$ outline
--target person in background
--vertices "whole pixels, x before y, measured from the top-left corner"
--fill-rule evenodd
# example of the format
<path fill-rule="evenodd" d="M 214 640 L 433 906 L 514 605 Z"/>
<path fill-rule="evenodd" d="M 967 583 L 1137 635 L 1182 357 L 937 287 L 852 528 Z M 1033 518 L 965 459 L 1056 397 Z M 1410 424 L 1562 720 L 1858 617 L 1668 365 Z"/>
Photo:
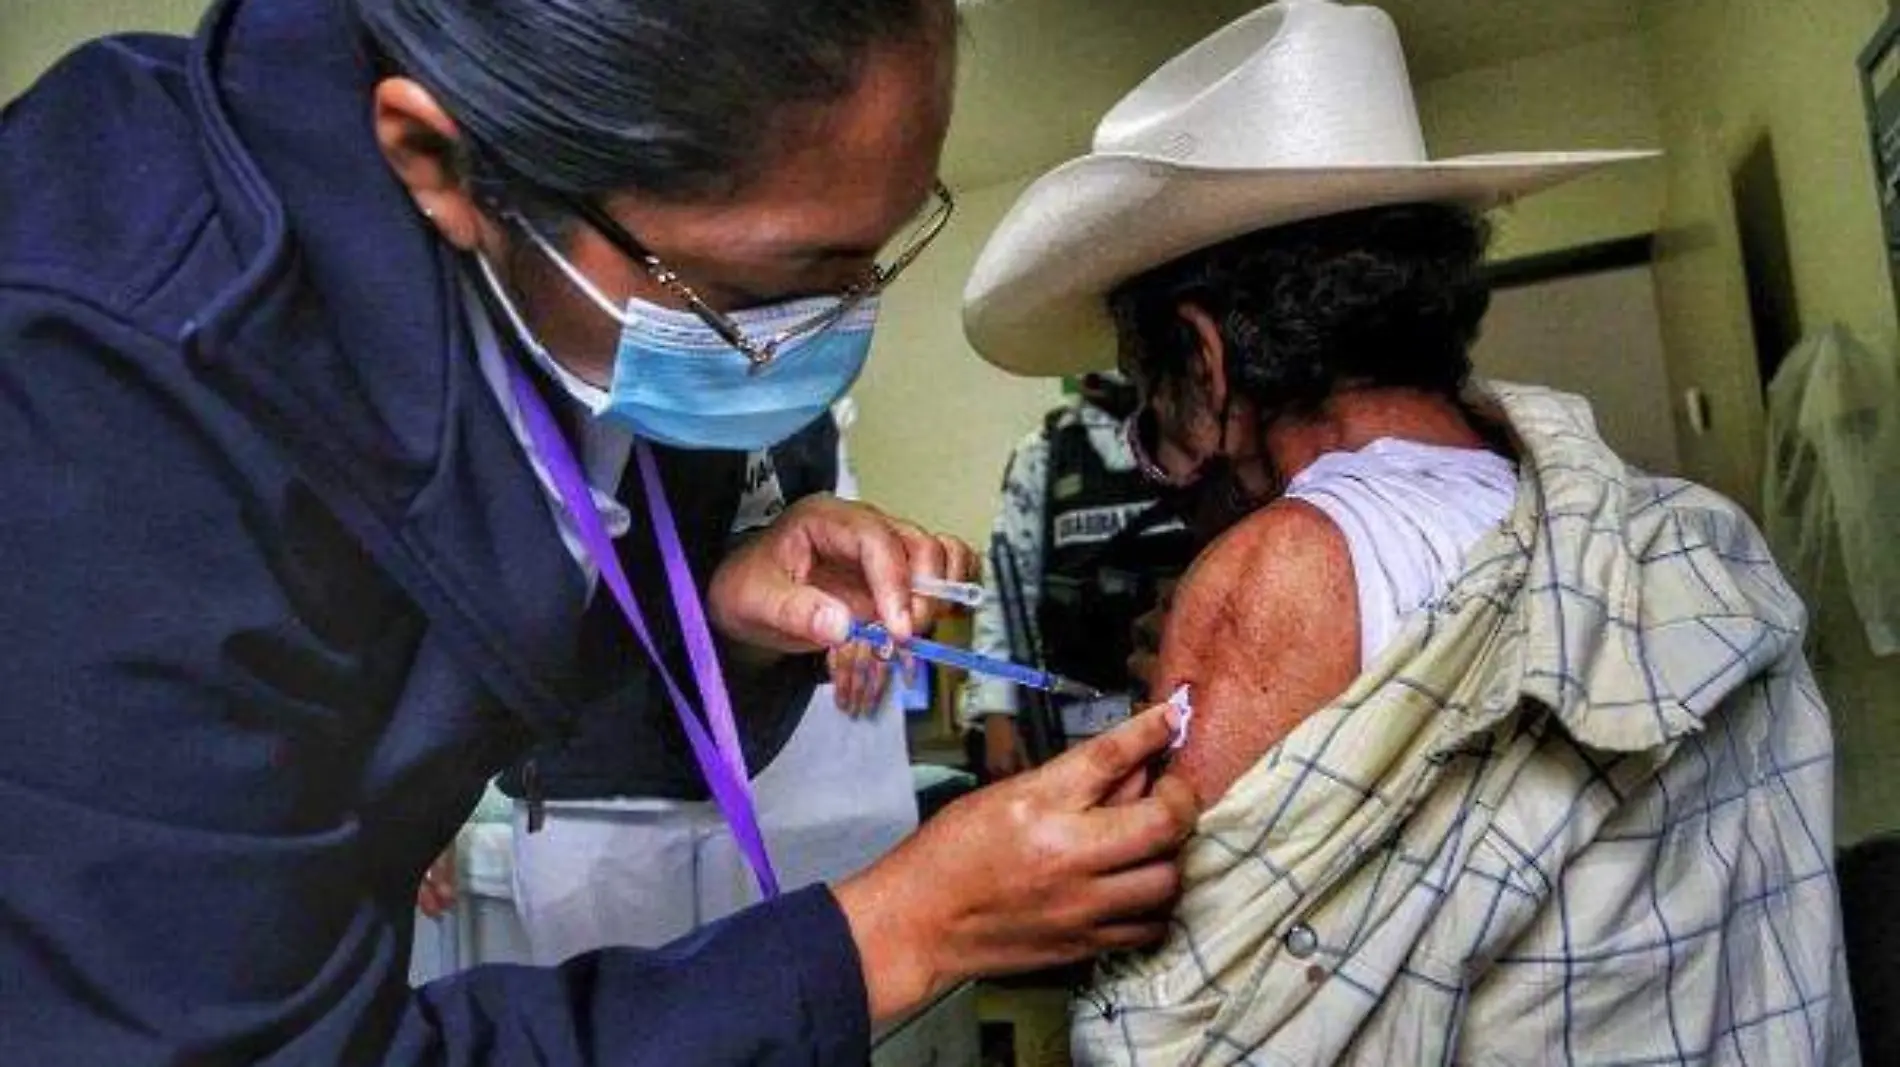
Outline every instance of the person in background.
<path fill-rule="evenodd" d="M 1073 1009 L 1074 1057 L 1083 1064 L 1275 1063 L 1308 1065 L 1622 1063 L 1826 1065 L 1858 1062 L 1834 872 L 1832 727 L 1801 649 L 1805 613 L 1746 513 L 1707 488 L 1635 470 L 1602 441 L 1587 402 L 1543 388 L 1472 381 L 1470 349 L 1489 304 L 1483 209 L 1632 157 L 1616 153 L 1529 153 L 1434 162 L 1425 152 L 1395 27 L 1375 6 L 1287 0 L 1248 15 L 1164 67 L 1102 119 L 1095 152 L 1034 182 L 979 259 L 965 315 L 978 350 L 1017 371 L 1051 370 L 1046 323 L 1109 338 L 1144 398 L 1129 438 L 1150 478 L 1204 498 L 1225 527 L 1177 587 L 1155 679 L 1187 699 L 1188 726 L 1163 780 L 1188 783 L 1202 806 L 1170 935 L 1158 950 L 1106 959 Z"/>
<path fill-rule="evenodd" d="M 0 112 L 0 631 L 0 1062 L 68 1067 L 200 1064 L 628 1065 L 865 1063 L 872 1032 L 968 978 L 1072 960 L 1158 938 L 1193 806 L 1182 788 L 1145 775 L 1170 728 L 1159 708 L 1042 769 L 959 800 L 862 873 L 771 898 L 660 950 L 603 949 L 554 967 L 484 967 L 409 989 L 415 889 L 492 778 L 541 743 L 578 732 L 594 702 L 648 692 L 647 672 L 673 673 L 672 715 L 629 699 L 628 751 L 662 774 L 689 742 L 737 825 L 752 823 L 745 784 L 785 727 L 770 716 L 726 716 L 727 696 L 771 678 L 810 678 L 857 617 L 908 637 L 936 614 L 908 593 L 916 577 L 968 580 L 966 549 L 866 505 L 814 494 L 735 544 L 747 459 L 810 424 L 850 388 L 868 356 L 880 295 L 949 223 L 955 200 L 937 177 L 954 92 L 957 11 L 944 0 L 219 0 L 193 38 L 135 34 L 82 46 Z M 598 579 L 652 650 L 589 672 L 585 615 Z M 613 540 L 606 512 L 632 500 L 648 522 Z"/>
<path fill-rule="evenodd" d="M 972 762 L 991 779 L 1005 778 L 1032 765 L 1026 716 L 1047 708 L 1051 713 L 1042 727 L 1051 750 L 1099 733 L 1127 717 L 1133 702 L 1145 694 L 1130 659 L 1137 655 L 1137 623 L 1147 620 L 1195 552 L 1191 533 L 1175 513 L 1169 494 L 1140 475 L 1121 428 L 1138 401 L 1132 384 L 1112 371 L 1083 374 L 1072 400 L 1046 414 L 1042 427 L 1018 443 L 1005 468 L 1000 506 L 992 526 L 992 552 L 984 567 L 985 602 L 975 612 L 972 646 L 978 653 L 1040 665 L 1109 693 L 1099 702 L 1045 697 L 996 679 L 972 676 L 961 689 L 959 713 L 970 741 Z"/>

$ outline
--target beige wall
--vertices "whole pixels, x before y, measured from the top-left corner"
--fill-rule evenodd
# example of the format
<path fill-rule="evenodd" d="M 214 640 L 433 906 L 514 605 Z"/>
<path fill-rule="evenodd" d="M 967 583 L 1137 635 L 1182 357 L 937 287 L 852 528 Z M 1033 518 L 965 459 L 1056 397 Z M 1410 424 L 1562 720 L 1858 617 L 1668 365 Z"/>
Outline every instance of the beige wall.
<path fill-rule="evenodd" d="M 1700 386 L 1711 399 L 1713 421 L 1707 437 L 1684 437 L 1686 465 L 1696 476 L 1746 501 L 1756 501 L 1764 448 L 1761 400 L 1730 190 L 1730 171 L 1761 136 L 1772 139 L 1786 221 L 1791 276 L 1804 329 L 1842 321 L 1868 344 L 1888 350 L 1896 343 L 1894 295 L 1885 264 L 1855 58 L 1887 13 L 1886 0 L 1674 0 L 1644 6 L 1659 108 L 1671 155 L 1659 282 L 1672 377 L 1678 387 Z M 1817 671 L 1835 714 L 1841 751 L 1840 838 L 1846 842 L 1876 829 L 1900 828 L 1900 660 L 1872 661 L 1835 576 L 1822 617 L 1830 621 Z"/>
<path fill-rule="evenodd" d="M 1534 383 L 1582 395 L 1592 402 L 1597 425 L 1605 441 L 1624 459 L 1656 474 L 1680 473 L 1679 447 L 1670 417 L 1671 392 L 1666 375 L 1653 271 L 1638 266 L 1502 289 L 1495 293 L 1472 357 L 1479 375 L 1505 381 Z"/>
<path fill-rule="evenodd" d="M 1532 148 L 1654 146 L 1666 149 L 1665 161 L 1596 177 L 1526 201 L 1500 217 L 1496 255 L 1506 258 L 1661 228 L 1658 294 L 1673 394 L 1698 387 L 1711 401 L 1711 428 L 1704 436 L 1690 431 L 1681 403 L 1671 403 L 1685 472 L 1752 506 L 1758 498 L 1764 448 L 1761 400 L 1729 173 L 1763 135 L 1772 140 L 1786 218 L 1790 272 L 1799 316 L 1807 329 L 1840 320 L 1868 343 L 1890 349 L 1896 342 L 1895 299 L 1883 255 L 1855 58 L 1887 13 L 1885 0 L 1673 0 L 1642 5 L 1638 33 L 1440 79 L 1419 87 L 1420 110 L 1435 154 Z M 1819 678 L 1836 712 L 1841 748 L 1841 839 L 1900 826 L 1900 660 L 1872 661 L 1836 573 L 1830 585 Z"/>
<path fill-rule="evenodd" d="M 11 98 L 27 87 L 49 64 L 77 44 L 92 37 L 136 29 L 190 32 L 206 5 L 205 0 L 0 0 L 0 102 Z"/>
<path fill-rule="evenodd" d="M 1508 151 L 1657 148 L 1662 141 L 1643 38 L 1634 33 L 1446 77 L 1418 86 L 1417 100 L 1431 153 L 1442 156 Z M 1494 258 L 1511 258 L 1651 232 L 1656 228 L 1664 197 L 1664 171 L 1659 163 L 1638 163 L 1602 172 L 1528 199 L 1498 214 Z"/>
<path fill-rule="evenodd" d="M 1061 400 L 1055 381 L 1015 378 L 982 362 L 964 341 L 959 305 L 963 284 L 985 239 L 1026 184 L 1017 180 L 959 194 L 956 216 L 937 242 L 887 294 L 870 365 L 854 391 L 862 415 L 851 436 L 851 450 L 865 499 L 935 529 L 985 544 L 1006 458 L 1015 443 L 1040 424 L 1040 415 Z"/>
<path fill-rule="evenodd" d="M 1802 319 L 1809 327 L 1840 320 L 1871 343 L 1890 343 L 1895 329 L 1893 295 L 1884 264 L 1855 58 L 1886 11 L 1880 0 L 1677 0 L 1646 9 L 1658 99 L 1670 151 L 1662 289 L 1674 377 L 1678 387 L 1701 386 L 1713 402 L 1712 431 L 1699 441 L 1687 441 L 1689 469 L 1719 488 L 1751 503 L 1757 498 L 1762 445 L 1761 386 L 1755 365 L 1730 188 L 1730 171 L 1761 136 L 1771 138 L 1779 172 L 1794 282 Z"/>

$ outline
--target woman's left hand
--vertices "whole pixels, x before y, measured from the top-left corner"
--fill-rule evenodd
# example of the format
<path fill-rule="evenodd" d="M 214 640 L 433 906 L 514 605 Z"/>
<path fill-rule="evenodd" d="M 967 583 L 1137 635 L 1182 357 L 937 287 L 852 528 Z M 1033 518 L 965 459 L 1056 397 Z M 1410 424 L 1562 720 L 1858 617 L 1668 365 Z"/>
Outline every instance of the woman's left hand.
<path fill-rule="evenodd" d="M 876 709 L 881 702 L 895 662 L 881 658 L 877 650 L 864 643 L 848 643 L 831 649 L 827 655 L 827 666 L 837 706 L 844 714 L 854 717 L 865 715 Z"/>
<path fill-rule="evenodd" d="M 974 577 L 975 553 L 955 537 L 933 535 L 863 504 L 824 495 L 801 499 L 755 538 L 726 558 L 713 577 L 706 602 L 711 623 L 726 637 L 750 645 L 785 652 L 808 652 L 845 643 L 852 619 L 880 622 L 899 641 L 924 631 L 938 614 L 938 603 L 909 593 L 913 576 L 965 581 Z"/>

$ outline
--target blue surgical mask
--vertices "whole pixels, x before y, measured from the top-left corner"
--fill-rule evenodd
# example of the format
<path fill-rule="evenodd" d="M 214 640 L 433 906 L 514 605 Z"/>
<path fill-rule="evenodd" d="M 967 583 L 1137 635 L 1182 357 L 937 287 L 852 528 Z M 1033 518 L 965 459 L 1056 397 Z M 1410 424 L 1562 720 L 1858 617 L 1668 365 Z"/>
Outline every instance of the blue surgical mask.
<path fill-rule="evenodd" d="M 757 451 L 782 442 L 821 417 L 854 384 L 869 354 L 878 308 L 876 296 L 867 298 L 822 331 L 785 340 L 768 362 L 756 365 L 693 313 L 663 307 L 635 298 L 619 309 L 545 239 L 524 224 L 523 228 L 553 263 L 584 293 L 622 326 L 611 383 L 606 390 L 585 383 L 561 366 L 532 335 L 485 258 L 478 258 L 482 273 L 524 344 L 565 388 L 599 417 L 622 425 L 640 437 L 679 449 Z M 748 337 L 771 338 L 836 306 L 836 297 L 797 300 L 734 312 L 729 317 Z"/>

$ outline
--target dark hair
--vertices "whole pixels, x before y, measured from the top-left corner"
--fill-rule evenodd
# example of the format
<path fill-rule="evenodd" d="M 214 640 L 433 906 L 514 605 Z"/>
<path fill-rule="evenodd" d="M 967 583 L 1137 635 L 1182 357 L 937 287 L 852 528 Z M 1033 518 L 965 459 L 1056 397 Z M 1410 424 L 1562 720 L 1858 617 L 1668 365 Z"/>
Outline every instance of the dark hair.
<path fill-rule="evenodd" d="M 351 0 L 383 68 L 413 78 L 430 90 L 461 128 L 470 178 L 489 194 L 548 192 L 588 198 L 631 190 L 670 200 L 714 196 L 740 188 L 772 159 L 798 109 L 839 100 L 855 88 L 865 56 L 875 45 L 946 35 L 956 16 L 948 0 L 483 0 Z"/>
<path fill-rule="evenodd" d="M 1199 336 L 1178 310 L 1183 303 L 1197 305 L 1215 321 L 1223 341 L 1229 391 L 1252 402 L 1264 427 L 1281 418 L 1314 415 L 1338 389 L 1358 387 L 1406 387 L 1458 399 L 1470 375 L 1469 349 L 1489 302 L 1489 288 L 1480 270 L 1490 231 L 1481 218 L 1463 209 L 1426 203 L 1374 208 L 1265 229 L 1190 254 L 1123 283 L 1108 297 L 1125 363 L 1152 390 L 1198 389 Z"/>

